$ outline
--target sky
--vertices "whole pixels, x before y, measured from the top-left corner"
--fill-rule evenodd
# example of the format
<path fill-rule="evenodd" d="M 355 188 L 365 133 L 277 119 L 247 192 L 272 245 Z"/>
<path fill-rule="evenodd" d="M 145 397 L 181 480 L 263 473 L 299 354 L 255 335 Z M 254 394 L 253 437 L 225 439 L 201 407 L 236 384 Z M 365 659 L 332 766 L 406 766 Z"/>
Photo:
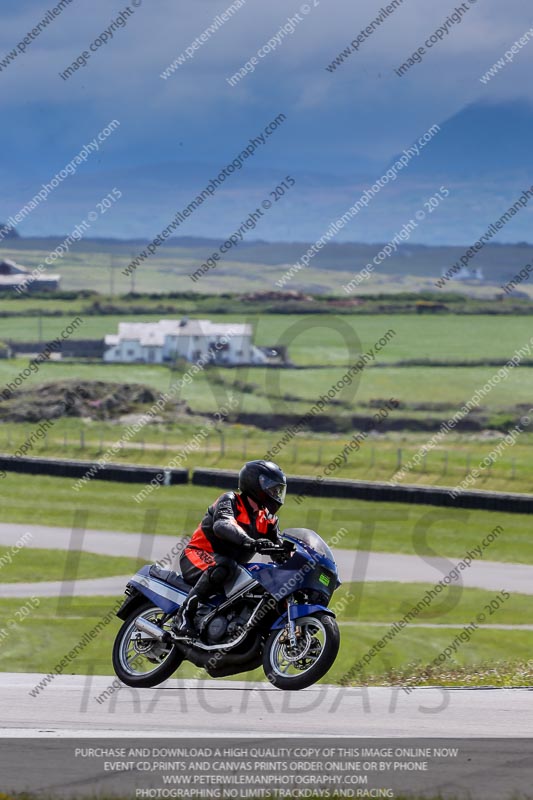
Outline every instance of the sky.
<path fill-rule="evenodd" d="M 358 218 L 339 234 L 338 240 L 384 241 L 440 186 L 434 180 L 437 149 L 443 181 L 449 176 L 453 192 L 445 207 L 412 238 L 423 243 L 459 243 L 486 226 L 533 181 L 528 165 L 499 157 L 509 138 L 494 138 L 494 169 L 475 175 L 475 141 L 488 142 L 500 119 L 512 108 L 521 108 L 521 129 L 515 132 L 518 141 L 530 140 L 533 117 L 533 17 L 525 0 L 468 0 L 452 3 L 430 0 L 403 0 L 335 71 L 325 69 L 388 4 L 377 0 L 310 0 L 306 2 L 239 0 L 242 5 L 165 80 L 160 75 L 232 4 L 226 0 L 134 0 L 138 5 L 97 0 L 74 0 L 13 60 L 5 60 L 55 3 L 3 0 L 0 33 L 0 88 L 2 99 L 0 220 L 15 213 L 113 119 L 121 124 L 86 162 L 20 223 L 20 233 L 31 236 L 67 232 L 116 186 L 123 196 L 94 226 L 93 235 L 147 238 L 155 234 L 279 114 L 285 114 L 285 122 L 180 230 L 181 235 L 223 236 L 239 225 L 289 174 L 297 182 L 258 225 L 257 235 L 268 240 L 314 240 L 370 186 L 397 157 L 435 123 L 443 128 L 439 145 L 430 143 L 415 170 L 410 167 Z M 394 72 L 461 6 L 463 16 L 401 77 Z M 531 27 L 532 37 L 487 84 L 479 79 Z M 502 235 L 502 240 L 523 239 L 530 227 L 529 207 Z M 121 16 L 125 24 L 92 53 L 88 48 Z M 258 63 L 232 87 L 227 80 L 255 55 Z M 91 55 L 66 81 L 61 74 L 86 50 Z M 457 119 L 453 147 L 446 151 L 446 124 Z M 278 34 L 273 50 L 259 59 L 256 52 Z M 489 113 L 471 115 L 471 108 L 489 108 Z"/>

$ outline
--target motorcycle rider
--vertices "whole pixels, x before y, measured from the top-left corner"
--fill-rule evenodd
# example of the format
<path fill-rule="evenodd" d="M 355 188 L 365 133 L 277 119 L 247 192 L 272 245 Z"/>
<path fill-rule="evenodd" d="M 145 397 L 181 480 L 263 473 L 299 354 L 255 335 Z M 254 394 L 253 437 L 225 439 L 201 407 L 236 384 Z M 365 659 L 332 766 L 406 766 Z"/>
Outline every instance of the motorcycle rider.
<path fill-rule="evenodd" d="M 210 596 L 221 592 L 226 581 L 234 577 L 238 564 L 246 564 L 255 552 L 260 552 L 266 546 L 280 543 L 278 520 L 276 513 L 284 503 L 287 483 L 285 475 L 279 466 L 272 461 L 256 460 L 245 463 L 240 471 L 238 484 L 239 494 L 232 492 L 223 493 L 208 509 L 180 558 L 180 566 L 183 577 L 192 587 L 177 617 L 178 634 L 194 637 L 197 632 L 193 620 L 199 604 L 207 601 Z"/>

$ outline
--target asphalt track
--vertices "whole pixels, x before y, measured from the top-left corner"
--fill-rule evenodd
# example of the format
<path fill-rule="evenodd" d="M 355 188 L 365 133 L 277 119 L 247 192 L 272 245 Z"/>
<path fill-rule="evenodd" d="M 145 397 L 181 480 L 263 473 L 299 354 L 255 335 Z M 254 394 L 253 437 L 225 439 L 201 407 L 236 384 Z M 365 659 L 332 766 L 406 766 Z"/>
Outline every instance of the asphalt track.
<path fill-rule="evenodd" d="M 35 674 L 0 673 L 1 736 L 95 737 L 130 736 L 134 737 L 179 736 L 302 736 L 421 737 L 533 737 L 533 689 L 472 689 L 418 688 L 408 692 L 398 687 L 345 687 L 318 685 L 299 692 L 282 692 L 264 683 L 183 679 L 173 678 L 155 689 L 132 690 L 124 686 L 99 703 L 96 698 L 114 681 L 112 676 L 58 676 L 35 697 L 29 693 L 44 676 Z"/>
<path fill-rule="evenodd" d="M 148 563 L 168 556 L 179 540 L 168 536 L 88 530 L 81 534 L 72 533 L 69 528 L 55 528 L 37 525 L 31 526 L 1 523 L 0 528 L 0 546 L 14 546 L 24 533 L 30 532 L 33 538 L 27 545 L 32 548 L 61 549 L 80 549 L 101 555 L 138 557 Z M 395 581 L 407 583 L 436 583 L 446 575 L 460 559 L 453 561 L 440 558 L 421 558 L 420 556 L 335 549 L 335 555 L 342 581 Z M 505 589 L 518 593 L 533 595 L 533 566 L 528 565 L 486 561 L 474 561 L 469 568 L 461 573 L 464 587 L 498 591 Z M 0 597 L 55 596 L 66 593 L 81 595 L 121 595 L 129 575 L 106 578 L 82 580 L 74 582 L 53 582 L 0 584 Z"/>

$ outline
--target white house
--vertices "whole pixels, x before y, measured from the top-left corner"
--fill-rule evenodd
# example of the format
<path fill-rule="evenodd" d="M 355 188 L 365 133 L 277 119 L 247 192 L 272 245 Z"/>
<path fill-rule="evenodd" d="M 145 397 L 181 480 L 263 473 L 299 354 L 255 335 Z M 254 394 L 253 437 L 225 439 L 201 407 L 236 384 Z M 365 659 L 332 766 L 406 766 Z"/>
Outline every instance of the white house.
<path fill-rule="evenodd" d="M 57 274 L 51 274 L 43 273 L 41 269 L 37 268 L 32 271 L 8 259 L 2 259 L 0 262 L 0 291 L 14 290 L 19 292 L 34 291 L 49 291 L 58 290 L 61 276 Z"/>
<path fill-rule="evenodd" d="M 251 325 L 239 323 L 220 324 L 205 320 L 184 318 L 180 320 L 161 320 L 151 323 L 119 323 L 118 334 L 105 335 L 104 362 L 171 363 L 180 358 L 193 362 L 210 358 L 214 363 L 230 365 L 247 364 L 263 364 L 268 362 L 267 354 L 252 343 L 253 330 Z"/>

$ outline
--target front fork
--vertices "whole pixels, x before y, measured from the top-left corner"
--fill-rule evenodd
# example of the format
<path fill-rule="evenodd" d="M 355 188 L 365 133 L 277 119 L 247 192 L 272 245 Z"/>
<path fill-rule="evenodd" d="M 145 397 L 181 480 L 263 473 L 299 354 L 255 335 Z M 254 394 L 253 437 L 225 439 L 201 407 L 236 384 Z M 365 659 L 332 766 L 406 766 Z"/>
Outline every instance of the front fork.
<path fill-rule="evenodd" d="M 292 601 L 289 596 L 286 601 L 287 605 L 287 616 L 288 618 L 287 627 L 289 642 L 291 647 L 295 648 L 297 644 L 296 627 L 295 620 L 291 618 L 291 605 L 293 605 Z"/>

